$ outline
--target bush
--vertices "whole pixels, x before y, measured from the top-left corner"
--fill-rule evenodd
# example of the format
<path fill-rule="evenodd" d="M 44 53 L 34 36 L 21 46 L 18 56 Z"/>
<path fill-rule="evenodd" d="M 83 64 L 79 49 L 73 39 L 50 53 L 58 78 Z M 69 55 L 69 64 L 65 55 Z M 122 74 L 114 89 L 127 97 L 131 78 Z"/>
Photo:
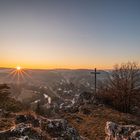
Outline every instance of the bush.
<path fill-rule="evenodd" d="M 107 81 L 103 84 L 102 85 L 99 91 L 98 98 L 99 99 L 106 104 L 107 104 L 113 107 L 118 110 L 126 113 L 130 113 L 131 111 L 132 106 L 137 105 L 139 104 L 140 98 L 140 71 L 138 66 L 136 63 L 132 63 L 128 62 L 129 63 L 125 63 L 120 66 L 116 65 L 114 70 L 112 72 L 108 81 Z"/>
<path fill-rule="evenodd" d="M 10 91 L 9 90 L 10 88 L 5 84 L 1 84 L 0 87 L 0 108 L 8 111 L 17 112 L 22 110 L 23 109 L 23 105 L 18 101 L 17 101 L 14 99 L 9 97 Z"/>

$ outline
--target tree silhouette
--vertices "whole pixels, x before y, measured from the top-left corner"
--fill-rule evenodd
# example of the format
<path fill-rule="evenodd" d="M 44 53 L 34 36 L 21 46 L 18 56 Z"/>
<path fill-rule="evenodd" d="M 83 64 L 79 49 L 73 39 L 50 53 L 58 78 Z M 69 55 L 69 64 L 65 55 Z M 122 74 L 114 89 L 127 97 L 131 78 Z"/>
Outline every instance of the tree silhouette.
<path fill-rule="evenodd" d="M 140 70 L 137 63 L 133 62 L 127 62 L 129 63 L 124 63 L 119 66 L 120 65 L 116 65 L 114 70 L 113 70 L 109 79 L 107 83 L 106 81 L 105 84 L 100 91 L 103 94 L 101 95 L 103 99 L 104 100 L 110 105 L 111 105 L 117 109 L 117 110 L 128 113 L 129 112 L 131 111 L 131 107 L 140 102 Z"/>

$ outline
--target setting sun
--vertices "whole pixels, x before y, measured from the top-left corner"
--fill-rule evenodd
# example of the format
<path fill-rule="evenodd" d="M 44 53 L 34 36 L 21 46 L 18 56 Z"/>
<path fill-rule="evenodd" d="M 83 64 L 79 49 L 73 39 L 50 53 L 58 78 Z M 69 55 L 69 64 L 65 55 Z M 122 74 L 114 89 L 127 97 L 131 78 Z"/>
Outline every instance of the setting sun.
<path fill-rule="evenodd" d="M 16 67 L 17 70 L 21 70 L 21 67 L 19 66 Z"/>

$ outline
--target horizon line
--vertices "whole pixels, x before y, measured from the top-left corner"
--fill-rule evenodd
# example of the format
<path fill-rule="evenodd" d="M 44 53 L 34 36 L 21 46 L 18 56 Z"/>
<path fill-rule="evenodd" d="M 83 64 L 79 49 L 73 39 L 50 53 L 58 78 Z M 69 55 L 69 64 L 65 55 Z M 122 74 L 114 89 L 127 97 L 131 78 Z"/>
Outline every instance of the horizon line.
<path fill-rule="evenodd" d="M 92 68 L 94 69 L 90 68 L 31 68 L 21 67 L 22 69 L 33 70 L 94 70 L 96 68 L 96 69 L 101 70 L 111 70 L 114 68 L 101 68 L 97 69 L 99 68 L 97 67 Z M 16 67 L 0 67 L 0 69 L 16 69 Z"/>

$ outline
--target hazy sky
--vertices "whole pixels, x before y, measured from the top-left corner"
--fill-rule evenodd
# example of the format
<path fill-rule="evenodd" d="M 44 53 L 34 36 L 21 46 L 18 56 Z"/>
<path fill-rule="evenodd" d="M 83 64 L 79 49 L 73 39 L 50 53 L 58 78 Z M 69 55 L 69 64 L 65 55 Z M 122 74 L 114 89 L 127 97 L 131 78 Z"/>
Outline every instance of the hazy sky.
<path fill-rule="evenodd" d="M 102 68 L 112 68 L 113 64 L 130 61 L 135 61 L 139 62 L 140 58 L 140 0 L 0 0 L 0 67 L 14 67 L 18 65 L 29 68 L 95 68 L 93 67 Z"/>

